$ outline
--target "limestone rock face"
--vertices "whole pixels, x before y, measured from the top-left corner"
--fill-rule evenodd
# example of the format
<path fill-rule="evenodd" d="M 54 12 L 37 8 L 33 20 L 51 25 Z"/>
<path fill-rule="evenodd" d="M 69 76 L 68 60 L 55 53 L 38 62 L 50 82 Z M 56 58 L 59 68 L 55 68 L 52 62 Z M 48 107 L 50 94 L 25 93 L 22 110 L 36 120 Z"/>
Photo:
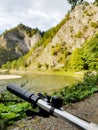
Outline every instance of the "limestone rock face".
<path fill-rule="evenodd" d="M 65 67 L 64 66 L 70 57 L 69 55 L 71 55 L 74 49 L 75 50 L 77 48 L 81 48 L 85 43 L 85 42 L 91 38 L 97 33 L 98 33 L 98 6 L 95 4 L 88 4 L 83 3 L 78 5 L 71 11 L 65 16 L 67 17 L 63 19 L 58 25 L 58 27 L 53 27 L 54 29 L 54 35 L 51 34 L 52 36 L 52 38 L 51 38 L 46 35 L 46 37 L 44 37 L 44 32 L 42 36 L 39 31 L 32 31 L 32 29 L 29 29 L 29 34 L 27 28 L 19 26 L 16 30 L 8 32 L 4 34 L 0 37 L 0 66 L 3 62 L 4 63 L 9 60 L 10 61 L 14 59 L 16 59 L 24 55 L 30 51 L 32 47 L 36 46 L 36 49 L 29 53 L 29 57 L 27 58 L 25 62 L 27 62 L 28 66 L 33 69 L 34 67 L 34 69 L 39 67 L 43 69 L 46 68 L 54 68 L 59 69 L 63 67 Z M 45 42 L 38 45 L 37 42 L 41 39 L 43 42 Z M 9 55 L 5 56 L 5 51 L 7 55 L 8 54 Z M 50 37 L 50 35 L 51 32 L 48 33 Z M 63 24 L 61 24 L 62 22 L 63 20 Z M 33 36 L 32 34 L 31 32 L 33 32 Z M 47 45 L 47 41 L 49 41 L 48 43 Z"/>
<path fill-rule="evenodd" d="M 63 48 L 65 45 L 67 49 L 71 54 L 75 48 L 80 48 L 85 42 L 87 40 L 91 38 L 97 33 L 98 33 L 98 6 L 96 4 L 84 5 L 86 4 L 81 4 L 77 6 L 76 6 L 74 10 L 73 10 L 68 14 L 69 19 L 63 24 L 55 35 L 52 39 L 50 43 L 47 45 L 36 59 L 35 61 L 38 62 L 43 65 L 46 64 L 48 64 L 50 66 L 55 66 L 56 68 L 60 68 L 64 66 L 64 62 L 58 62 L 62 54 L 60 52 L 56 55 L 52 55 L 52 48 L 59 44 L 60 45 L 62 46 L 63 44 Z"/>
<path fill-rule="evenodd" d="M 15 28 L 8 31 L 1 35 L 0 40 L 0 66 L 7 61 L 12 61 L 10 60 L 16 59 L 24 55 L 29 52 L 29 50 L 33 47 L 34 47 L 41 37 L 40 31 L 39 33 L 38 31 L 31 36 L 28 35 L 25 29 L 19 27 L 20 25 Z M 25 27 L 24 24 L 23 26 Z M 5 56 L 6 54 L 6 58 Z"/>

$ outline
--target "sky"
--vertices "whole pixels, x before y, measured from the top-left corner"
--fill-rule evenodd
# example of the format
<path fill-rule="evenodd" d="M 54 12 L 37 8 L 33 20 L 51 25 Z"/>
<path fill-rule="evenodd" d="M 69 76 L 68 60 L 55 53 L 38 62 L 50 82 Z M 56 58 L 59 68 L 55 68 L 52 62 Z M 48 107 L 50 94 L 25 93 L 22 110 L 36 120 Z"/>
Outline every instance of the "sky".
<path fill-rule="evenodd" d="M 70 9 L 70 4 L 68 4 L 67 0 L 0 0 L 0 33 L 1 33 L 6 30 L 11 29 L 11 28 L 16 26 L 21 23 L 25 24 L 25 25 L 30 27 L 33 28 L 38 28 L 42 31 L 45 31 L 52 27 L 57 25 L 65 16 Z M 89 2 L 95 1 L 93 0 L 86 0 Z"/>

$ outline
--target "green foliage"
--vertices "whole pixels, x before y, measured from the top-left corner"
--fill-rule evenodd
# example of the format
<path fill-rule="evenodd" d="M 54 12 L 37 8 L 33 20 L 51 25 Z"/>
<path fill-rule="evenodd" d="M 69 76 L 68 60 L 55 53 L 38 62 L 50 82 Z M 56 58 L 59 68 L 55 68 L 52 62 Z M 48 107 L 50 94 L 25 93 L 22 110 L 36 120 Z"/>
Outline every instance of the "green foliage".
<path fill-rule="evenodd" d="M 70 54 L 67 50 L 66 43 L 58 43 L 54 46 L 53 45 L 51 51 L 51 55 L 58 57 L 57 58 L 57 62 L 62 64 L 66 64 L 68 55 Z"/>
<path fill-rule="evenodd" d="M 98 35 L 96 34 L 93 38 L 86 42 L 84 47 L 83 56 L 84 59 L 86 64 L 87 64 L 89 70 L 98 70 Z"/>
<path fill-rule="evenodd" d="M 69 87 L 70 86 L 67 86 L 60 91 L 54 94 L 60 96 L 64 99 L 64 104 L 71 103 L 69 102 L 74 102 L 82 100 L 85 98 L 89 97 L 87 96 L 94 94 L 92 93 L 98 92 L 98 73 L 94 72 L 87 72 L 84 76 L 84 78 L 82 82 L 80 82 L 80 81 L 76 83 Z"/>
<path fill-rule="evenodd" d="M 65 54 L 61 54 L 58 56 L 58 60 L 56 60 L 60 63 L 64 63 L 66 61 L 66 57 Z"/>
<path fill-rule="evenodd" d="M 80 4 L 84 1 L 82 0 L 67 0 L 70 5 L 71 3 L 71 8 L 74 9 L 77 4 Z"/>
<path fill-rule="evenodd" d="M 7 31 L 6 31 L 2 34 L 4 38 L 8 39 L 7 40 L 7 44 L 8 44 L 6 48 L 6 46 L 2 47 L 4 46 L 0 46 L 0 66 L 8 61 L 13 61 L 14 60 L 20 57 L 20 52 L 22 56 L 23 54 L 24 56 L 25 51 L 24 53 L 23 49 L 21 49 L 18 42 L 16 41 L 18 40 L 13 40 L 9 39 L 9 34 L 14 35 L 18 37 L 18 39 L 23 40 L 24 40 L 25 36 L 25 35 L 26 34 L 22 33 L 22 31 L 26 33 L 29 37 L 30 37 L 37 33 L 37 32 L 42 33 L 36 28 L 37 29 L 32 29 L 27 26 L 23 25 L 24 24 L 19 24 L 18 26 Z M 15 68 L 16 65 L 16 69 L 17 67 L 17 65 L 16 64 L 19 64 L 15 62 L 17 61 L 14 61 L 12 64 L 11 66 L 11 62 L 9 67 L 9 62 L 7 64 L 7 65 L 2 66 L 4 67 L 8 67 L 6 68 L 12 67 L 10 68 Z M 25 64 L 27 63 L 21 63 L 25 65 L 23 66 L 28 66 Z M 23 57 L 23 60 L 20 60 L 23 62 L 24 59 Z"/>
<path fill-rule="evenodd" d="M 39 40 L 35 47 L 35 49 L 40 46 L 42 45 L 44 48 L 48 45 L 49 42 L 51 42 L 52 38 L 55 36 L 58 31 L 70 18 L 69 12 L 65 17 L 60 23 L 61 24 L 59 24 L 55 27 L 51 28 L 47 31 L 45 33 L 43 32 L 42 38 Z"/>
<path fill-rule="evenodd" d="M 80 47 L 82 48 L 76 49 L 72 52 L 72 56 L 71 53 L 67 51 L 66 44 L 67 43 L 58 43 L 54 46 L 52 46 L 51 53 L 52 56 L 56 56 L 57 58 L 57 62 L 65 64 L 65 69 L 67 65 L 69 70 L 79 71 L 82 70 L 98 70 L 98 34 L 96 34 L 96 35 L 84 43 L 83 46 Z M 31 49 L 29 53 L 22 57 L 17 60 L 14 60 L 13 62 L 9 62 L 12 61 L 14 59 L 14 54 L 12 54 L 10 58 L 10 55 L 9 55 L 8 62 L 2 66 L 2 68 L 15 69 L 24 69 L 28 67 L 33 63 L 33 59 L 37 57 L 40 53 L 49 43 L 56 34 L 61 27 L 70 19 L 70 14 L 67 14 L 65 18 L 62 20 L 60 24 L 55 27 L 52 28 L 47 31 L 42 33 L 42 37 L 37 43 L 35 47 Z M 18 28 L 25 29 L 28 33 L 29 34 L 30 32 L 30 35 L 35 33 L 38 30 L 36 29 L 35 31 L 30 29 L 29 28 L 25 26 L 20 24 L 19 26 L 18 24 Z M 0 50 L 0 57 L 2 60 L 2 56 L 6 59 L 5 53 L 5 49 L 1 47 Z M 87 29 L 86 25 L 85 28 L 84 27 L 83 32 L 79 31 L 75 36 L 77 38 L 81 38 L 83 33 L 84 33 L 85 29 Z M 98 27 L 97 23 L 91 22 L 91 26 L 95 28 L 98 28 L 97 25 Z M 32 55 L 40 48 L 41 48 L 38 54 Z M 41 66 L 38 62 L 37 67 L 40 68 L 41 68 L 42 64 Z M 46 64 L 44 64 L 44 67 L 48 68 L 48 65 Z M 9 50 L 10 52 L 9 47 L 6 52 L 8 54 Z M 85 12 L 86 14 L 86 9 Z"/>
<path fill-rule="evenodd" d="M 45 63 L 44 65 L 47 70 L 49 68 L 49 64 Z"/>
<path fill-rule="evenodd" d="M 83 33 L 80 31 L 74 36 L 77 38 L 81 38 Z"/>
<path fill-rule="evenodd" d="M 96 5 L 98 6 L 98 0 L 95 0 Z"/>
<path fill-rule="evenodd" d="M 53 38 L 60 28 L 64 24 L 70 19 L 70 15 L 68 13 L 65 18 L 59 23 L 61 24 L 59 24 L 55 27 L 52 28 L 45 32 L 41 33 L 42 34 L 42 38 L 38 41 L 34 48 L 31 49 L 29 53 L 22 57 L 17 60 L 12 61 L 14 62 L 8 62 L 11 61 L 16 58 L 14 58 L 14 57 L 9 60 L 6 64 L 2 65 L 2 68 L 7 69 L 7 68 L 10 69 L 17 69 L 21 68 L 24 69 L 24 68 L 29 66 L 32 62 L 33 61 L 28 60 L 31 56 L 32 58 L 32 55 L 33 51 L 37 49 L 38 47 L 42 46 L 44 49 L 49 43 L 50 41 L 51 43 L 52 38 Z M 38 29 L 32 30 L 31 28 L 27 27 L 25 25 L 21 24 L 20 24 L 16 27 L 19 29 L 23 30 L 25 29 L 28 35 L 31 36 L 38 31 Z M 11 29 L 13 30 L 9 30 L 12 31 L 16 29 L 16 28 Z M 5 34 L 6 34 L 9 32 L 7 31 Z M 14 55 L 13 53 L 12 57 Z"/>
<path fill-rule="evenodd" d="M 31 37 L 38 32 L 39 33 L 41 32 L 36 28 L 37 29 L 32 29 L 28 27 L 26 27 L 26 32 L 29 37 Z"/>
<path fill-rule="evenodd" d="M 53 56 L 57 56 L 57 61 L 60 63 L 64 63 L 66 68 L 67 65 L 68 67 L 69 68 L 67 69 L 76 71 L 85 70 L 98 70 L 98 35 L 97 33 L 94 37 L 84 43 L 84 44 L 85 45 L 80 48 L 76 48 L 72 53 L 71 55 L 70 51 L 69 53 L 66 47 L 66 43 L 58 43 L 54 46 L 52 46 L 51 53 Z M 29 66 L 30 66 L 30 65 L 33 61 L 30 60 L 35 49 L 36 48 L 32 48 L 32 49 L 28 54 L 23 57 L 22 57 L 17 60 L 12 61 L 14 62 L 9 62 L 9 61 L 5 64 L 1 67 L 5 69 L 7 69 L 5 68 L 10 69 L 24 69 Z M 37 66 L 39 68 L 41 68 L 42 65 L 38 63 Z M 4 52 L 3 49 L 0 53 L 3 53 Z M 49 66 L 45 65 L 46 68 L 49 68 L 47 67 Z"/>
<path fill-rule="evenodd" d="M 73 52 L 70 58 L 69 65 L 71 70 L 79 71 L 84 69 L 84 62 L 82 54 L 83 54 L 83 49 L 76 48 Z"/>
<path fill-rule="evenodd" d="M 96 29 L 97 27 L 98 29 L 98 22 L 91 22 L 91 26 Z"/>
<path fill-rule="evenodd" d="M 39 68 L 43 67 L 42 66 L 39 61 L 37 64 L 38 69 Z"/>
<path fill-rule="evenodd" d="M 79 49 L 80 48 L 76 48 L 72 53 L 72 56 L 71 54 L 68 64 L 69 62 L 69 69 L 77 71 L 84 70 L 98 70 L 98 35 L 97 33 L 94 37 L 86 42 L 85 42 L 83 47 Z"/>
<path fill-rule="evenodd" d="M 5 69 L 11 69 L 11 62 L 8 61 L 7 63 L 2 65 L 2 68 Z"/>
<path fill-rule="evenodd" d="M 88 1 L 84 1 L 83 4 L 87 6 L 89 5 L 89 2 Z"/>
<path fill-rule="evenodd" d="M 8 33 L 13 33 L 14 35 L 14 33 L 18 35 L 19 38 L 20 36 L 20 39 L 24 39 L 24 36 L 23 35 L 19 35 L 19 30 L 23 30 L 27 32 L 25 33 L 30 37 L 31 37 L 38 32 L 41 33 L 37 28 L 33 29 L 29 27 L 24 25 L 25 24 L 20 23 L 20 24 L 16 26 L 16 27 L 9 30 L 6 30 L 2 35 L 6 36 Z"/>
<path fill-rule="evenodd" d="M 29 109 L 31 109 L 31 107 L 29 103 L 25 102 L 19 98 L 15 96 L 8 92 L 4 92 L 6 93 L 2 93 L 0 97 L 0 101 L 3 103 L 0 103 L 0 120 L 2 120 L 2 124 L 0 124 L 0 128 L 3 129 L 5 129 L 6 126 L 11 124 L 20 119 L 26 116 L 25 111 Z M 3 127 L 2 125 L 3 123 Z"/>
<path fill-rule="evenodd" d="M 58 43 L 54 46 L 52 46 L 51 53 L 53 55 L 58 55 L 59 53 L 67 55 L 67 51 L 66 44 L 64 43 Z"/>
<path fill-rule="evenodd" d="M 8 61 L 7 63 L 2 65 L 2 68 L 5 69 L 23 69 L 27 67 L 28 67 L 29 62 L 27 65 L 26 58 L 27 57 L 29 56 L 27 55 L 23 57 L 18 59 L 19 60 L 14 60 L 11 62 Z"/>
<path fill-rule="evenodd" d="M 56 46 L 52 46 L 51 54 L 53 55 L 57 55 L 62 49 L 61 45 L 59 44 L 54 45 Z"/>
<path fill-rule="evenodd" d="M 86 9 L 84 10 L 84 14 L 88 16 L 92 16 L 93 14 L 94 13 L 90 12 Z"/>

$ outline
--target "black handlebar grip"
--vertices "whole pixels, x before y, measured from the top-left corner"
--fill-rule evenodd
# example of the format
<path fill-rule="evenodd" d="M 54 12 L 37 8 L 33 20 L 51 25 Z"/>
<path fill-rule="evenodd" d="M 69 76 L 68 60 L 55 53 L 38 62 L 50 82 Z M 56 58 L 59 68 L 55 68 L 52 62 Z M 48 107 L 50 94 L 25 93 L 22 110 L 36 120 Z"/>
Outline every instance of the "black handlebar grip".
<path fill-rule="evenodd" d="M 27 91 L 28 90 L 22 89 L 22 88 L 12 84 L 10 85 L 9 85 L 6 87 L 8 91 L 9 91 L 15 95 L 30 103 L 32 103 L 31 97 L 35 94 L 32 94 Z"/>

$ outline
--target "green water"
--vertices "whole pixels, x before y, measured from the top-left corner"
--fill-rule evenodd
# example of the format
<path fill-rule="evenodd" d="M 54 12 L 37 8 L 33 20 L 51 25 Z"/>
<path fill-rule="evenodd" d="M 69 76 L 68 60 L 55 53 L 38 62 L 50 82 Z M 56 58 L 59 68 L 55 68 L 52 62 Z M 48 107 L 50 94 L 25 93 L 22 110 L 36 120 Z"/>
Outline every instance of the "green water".
<path fill-rule="evenodd" d="M 23 76 L 21 77 L 23 78 L 17 79 L 12 79 L 0 80 L 0 91 L 5 90 L 7 85 L 12 84 L 20 85 L 25 82 L 27 82 L 24 88 L 25 88 L 32 92 L 45 92 L 49 93 L 55 91 L 56 91 L 61 88 L 62 88 L 68 84 L 71 84 L 77 81 L 78 80 L 74 77 L 70 76 L 54 75 L 49 75 L 33 74 L 28 74 Z"/>

